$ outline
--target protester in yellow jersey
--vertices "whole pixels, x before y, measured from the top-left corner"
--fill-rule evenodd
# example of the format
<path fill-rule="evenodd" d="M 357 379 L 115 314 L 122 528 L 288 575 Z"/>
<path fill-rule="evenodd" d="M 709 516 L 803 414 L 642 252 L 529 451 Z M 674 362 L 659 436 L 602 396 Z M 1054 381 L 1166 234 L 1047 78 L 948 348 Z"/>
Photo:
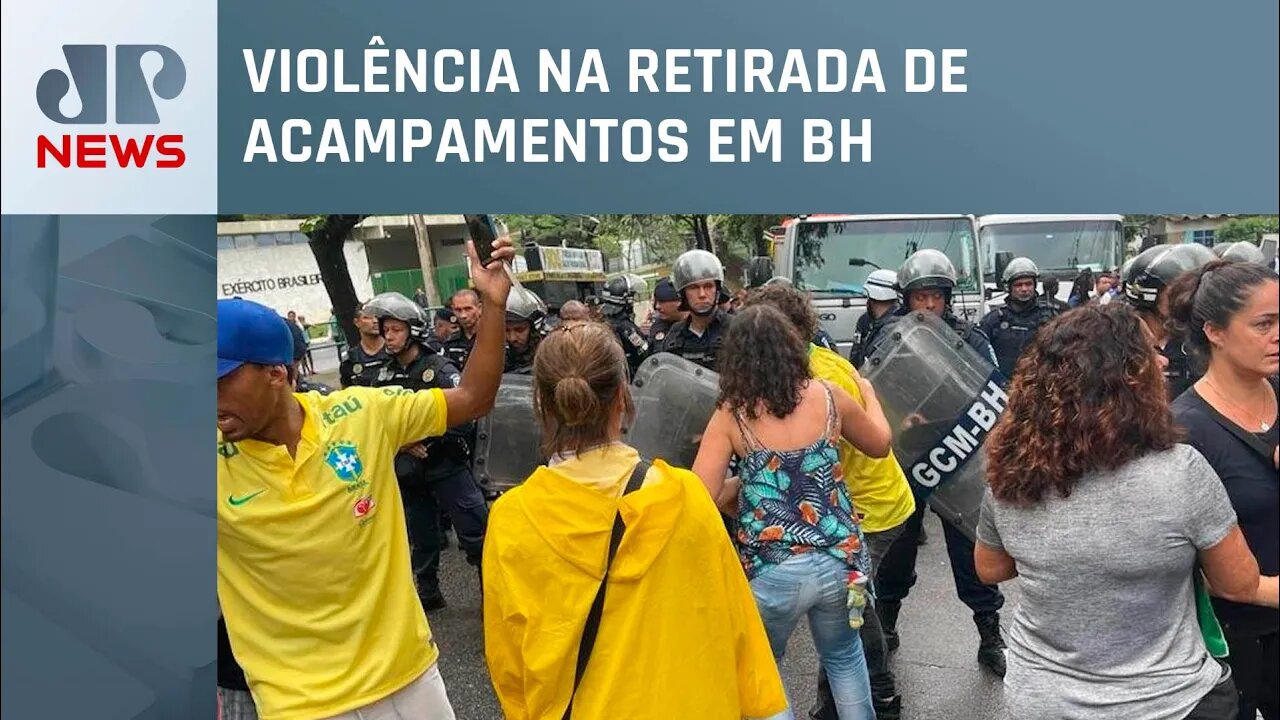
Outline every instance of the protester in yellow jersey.
<path fill-rule="evenodd" d="M 626 720 L 792 718 L 769 643 L 745 575 L 712 500 L 697 476 L 656 459 L 651 465 L 620 441 L 622 424 L 631 411 L 625 355 L 607 325 L 574 322 L 560 326 L 541 342 L 534 364 L 535 400 L 549 463 L 494 503 L 483 558 L 486 657 L 494 687 L 507 720 L 560 720 L 564 718 Z"/>
<path fill-rule="evenodd" d="M 839 446 L 842 470 L 855 510 L 861 518 L 863 534 L 871 557 L 872 575 L 878 570 L 881 560 L 915 510 L 915 500 L 904 473 L 892 451 L 885 458 L 872 458 L 842 439 Z M 895 647 L 883 631 L 877 612 L 867 613 L 861 633 L 871 684 L 873 701 L 878 720 L 895 720 L 899 715 L 902 699 L 896 692 L 896 681 L 887 661 L 887 653 Z M 814 337 L 818 327 L 818 320 L 807 297 L 801 292 L 785 285 L 774 284 L 752 291 L 744 305 L 768 304 L 783 312 L 799 329 L 803 337 Z M 860 403 L 864 403 L 858 384 L 858 373 L 851 363 L 836 353 L 812 344 L 809 349 L 810 369 L 814 378 L 826 381 L 844 390 Z M 836 715 L 825 673 L 819 677 L 819 700 L 811 716 L 819 720 L 834 720 Z"/>
<path fill-rule="evenodd" d="M 232 649 L 244 670 L 261 720 L 454 719 L 436 661 L 439 655 L 413 584 L 404 514 L 392 462 L 399 447 L 484 415 L 492 407 L 503 365 L 504 306 L 511 285 L 499 263 L 483 268 L 469 243 L 473 281 L 489 306 L 499 310 L 482 317 L 473 354 L 457 389 L 414 392 L 399 388 L 353 388 L 328 395 L 292 393 L 291 336 L 283 321 L 269 308 L 237 298 L 218 302 L 218 595 Z M 505 262 L 514 255 L 508 240 L 496 242 L 495 258 Z"/>

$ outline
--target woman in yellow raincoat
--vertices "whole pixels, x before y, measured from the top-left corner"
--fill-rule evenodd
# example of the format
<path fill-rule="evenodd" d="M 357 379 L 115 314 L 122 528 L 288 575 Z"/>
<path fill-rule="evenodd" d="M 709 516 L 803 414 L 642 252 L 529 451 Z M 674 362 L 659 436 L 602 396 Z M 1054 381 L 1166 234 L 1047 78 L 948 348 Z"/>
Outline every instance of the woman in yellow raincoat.
<path fill-rule="evenodd" d="M 490 516 L 483 562 L 486 657 L 492 681 L 507 720 L 561 720 L 565 718 L 740 720 L 746 718 L 792 719 L 781 680 L 747 580 L 714 503 L 697 476 L 656 459 L 651 466 L 621 441 L 623 421 L 632 411 L 625 356 L 606 325 L 569 323 L 552 332 L 541 344 L 534 364 L 535 404 L 550 461 L 496 502 Z M 611 551 L 616 525 L 621 534 Z M 596 622 L 587 622 L 596 605 Z"/>

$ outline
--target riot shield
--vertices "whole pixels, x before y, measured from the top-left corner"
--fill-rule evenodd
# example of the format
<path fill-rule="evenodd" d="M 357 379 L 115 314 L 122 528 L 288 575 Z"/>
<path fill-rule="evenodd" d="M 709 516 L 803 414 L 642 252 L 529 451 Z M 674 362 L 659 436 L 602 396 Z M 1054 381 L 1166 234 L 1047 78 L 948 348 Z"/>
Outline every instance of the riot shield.
<path fill-rule="evenodd" d="M 893 449 L 919 501 L 926 498 L 931 507 L 970 537 L 975 538 L 980 505 L 985 488 L 983 442 L 1008 404 L 998 369 L 972 349 L 944 321 L 929 313 L 911 313 L 882 331 L 890 334 L 863 366 L 863 375 L 873 384 L 894 434 Z"/>
<path fill-rule="evenodd" d="M 493 408 L 489 414 L 477 421 L 476 444 L 473 459 L 473 474 L 487 495 L 496 495 L 520 484 L 540 465 L 545 462 L 539 447 L 541 440 L 540 427 L 533 408 L 533 387 L 531 375 L 506 374 L 502 377 Z"/>
<path fill-rule="evenodd" d="M 633 381 L 632 395 L 636 411 L 635 420 L 625 433 L 625 441 L 647 459 L 661 459 L 676 467 L 691 468 L 697 453 L 702 435 L 715 410 L 719 391 L 717 374 L 679 356 L 668 353 L 656 353 L 644 360 L 639 367 Z"/>

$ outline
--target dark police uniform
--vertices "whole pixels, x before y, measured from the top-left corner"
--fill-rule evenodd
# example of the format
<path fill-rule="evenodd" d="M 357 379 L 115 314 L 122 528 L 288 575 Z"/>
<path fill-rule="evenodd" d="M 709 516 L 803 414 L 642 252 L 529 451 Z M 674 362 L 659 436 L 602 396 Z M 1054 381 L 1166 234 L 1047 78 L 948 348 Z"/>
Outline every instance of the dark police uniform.
<path fill-rule="evenodd" d="M 347 359 L 340 364 L 340 383 L 343 388 L 354 386 L 372 387 L 377 385 L 380 377 L 384 371 L 393 360 L 384 347 L 375 353 L 370 354 L 363 349 L 362 345 L 358 344 L 348 350 Z"/>
<path fill-rule="evenodd" d="M 606 304 L 604 312 L 605 319 L 612 329 L 623 349 L 626 356 L 630 374 L 634 375 L 640 364 L 649 353 L 649 346 L 638 326 L 630 316 L 631 307 L 622 307 Z"/>
<path fill-rule="evenodd" d="M 474 337 L 468 339 L 463 331 L 459 330 L 443 343 L 440 352 L 446 358 L 458 369 L 464 368 L 474 346 Z"/>
<path fill-rule="evenodd" d="M 403 452 L 396 454 L 395 468 L 401 489 L 411 543 L 411 558 L 420 596 L 424 598 L 439 596 L 440 506 L 444 506 L 453 524 L 461 548 L 472 566 L 480 565 L 487 519 L 487 505 L 470 469 L 470 458 L 475 426 L 472 422 L 448 430 L 443 436 L 424 440 L 428 458 L 423 460 Z M 405 387 L 412 390 L 457 388 L 461 374 L 450 360 L 420 345 L 419 356 L 405 368 L 392 359 L 387 379 L 379 384 Z"/>
<path fill-rule="evenodd" d="M 690 317 L 676 324 L 669 330 L 661 351 L 678 355 L 707 369 L 715 371 L 718 357 L 730 319 L 728 315 L 722 311 L 717 310 L 712 317 L 711 322 L 701 337 L 690 329 Z"/>
<path fill-rule="evenodd" d="M 974 562 L 974 543 L 952 523 L 942 522 L 944 536 L 958 598 L 976 614 L 997 613 L 1003 605 L 1004 597 L 996 585 L 984 585 L 978 578 Z M 876 579 L 878 597 L 889 602 L 901 602 L 907 595 L 917 579 L 915 568 L 919 545 L 918 540 L 927 503 L 917 498 L 917 510 L 904 524 L 902 534 L 893 543 L 881 562 Z M 979 327 L 957 317 L 948 308 L 942 319 L 972 348 L 994 365 L 998 362 L 986 334 Z M 910 313 L 909 309 L 905 307 L 893 314 L 893 319 L 885 323 L 883 327 L 890 327 L 897 319 Z M 892 335 L 882 329 L 874 341 L 871 352 L 887 337 Z"/>
<path fill-rule="evenodd" d="M 833 352 L 839 352 L 837 344 L 831 336 L 826 330 L 819 327 L 812 342 L 819 347 L 824 348 Z"/>
<path fill-rule="evenodd" d="M 1164 371 L 1168 399 L 1172 401 L 1178 398 L 1200 379 L 1203 373 L 1195 359 L 1187 352 L 1184 339 L 1178 334 L 1173 334 L 1167 340 L 1161 352 L 1168 361 L 1168 365 Z"/>
<path fill-rule="evenodd" d="M 1005 378 L 1012 378 L 1017 361 L 1025 348 L 1031 341 L 1038 329 L 1058 315 L 1060 311 L 1043 296 L 1036 296 L 1024 303 L 1006 300 L 1006 304 L 991 311 L 981 322 L 980 328 L 989 338 L 997 360 L 997 364 Z"/>
<path fill-rule="evenodd" d="M 859 370 L 870 354 L 874 345 L 878 340 L 880 330 L 897 317 L 901 306 L 896 303 L 878 318 L 874 318 L 870 312 L 865 312 L 858 320 L 856 324 L 854 342 L 850 350 L 849 361 Z"/>
<path fill-rule="evenodd" d="M 655 318 L 651 324 L 647 340 L 650 353 L 654 353 L 661 352 L 666 338 L 674 324 L 671 322 L 661 318 Z"/>

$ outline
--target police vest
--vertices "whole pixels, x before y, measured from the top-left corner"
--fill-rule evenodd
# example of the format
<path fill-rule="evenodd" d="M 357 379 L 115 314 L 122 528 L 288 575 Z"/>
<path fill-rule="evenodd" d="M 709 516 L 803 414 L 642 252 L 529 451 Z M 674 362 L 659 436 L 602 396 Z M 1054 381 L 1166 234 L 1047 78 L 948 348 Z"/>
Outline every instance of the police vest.
<path fill-rule="evenodd" d="M 419 356 L 405 368 L 392 361 L 385 370 L 378 386 L 399 386 L 410 390 L 449 389 L 458 387 L 461 377 L 460 372 L 451 361 L 420 344 Z M 474 422 L 448 429 L 444 436 L 426 439 L 422 442 L 428 448 L 427 475 L 440 475 L 455 471 L 459 465 L 468 465 L 470 460 L 471 438 L 474 428 Z"/>
<path fill-rule="evenodd" d="M 340 381 L 343 387 L 358 386 L 371 387 L 376 386 L 383 372 L 391 362 L 391 357 L 384 348 L 373 354 L 367 353 L 359 344 L 349 350 L 347 359 L 340 365 Z"/>
<path fill-rule="evenodd" d="M 718 314 L 700 337 L 689 329 L 689 320 L 682 321 L 671 328 L 663 347 L 663 351 L 678 355 L 703 367 L 714 371 L 728 321 L 726 315 Z"/>
<path fill-rule="evenodd" d="M 1000 369 L 1006 376 L 1011 377 L 1018 359 L 1027 345 L 1031 342 L 1039 327 L 1053 319 L 1057 314 L 1050 304 L 1038 301 L 1028 312 L 1016 313 L 1007 306 L 996 309 L 998 322 L 991 327 L 989 339 Z"/>

